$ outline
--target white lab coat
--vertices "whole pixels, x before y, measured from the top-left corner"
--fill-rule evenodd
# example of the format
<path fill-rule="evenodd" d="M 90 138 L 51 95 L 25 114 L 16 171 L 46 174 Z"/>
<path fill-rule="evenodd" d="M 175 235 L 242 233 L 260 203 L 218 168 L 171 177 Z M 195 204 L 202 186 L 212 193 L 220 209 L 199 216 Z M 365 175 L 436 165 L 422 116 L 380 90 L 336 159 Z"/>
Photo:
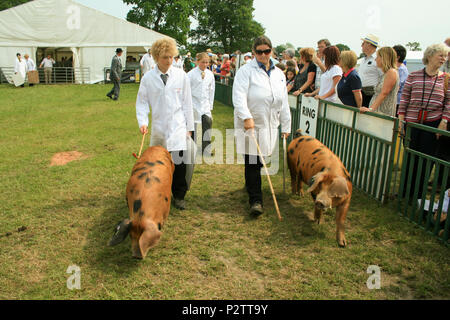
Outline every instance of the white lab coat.
<path fill-rule="evenodd" d="M 20 73 L 24 79 L 26 77 L 27 69 L 27 64 L 25 60 L 25 59 L 22 58 L 20 62 L 19 59 L 16 59 L 15 64 L 14 72 L 16 73 Z"/>
<path fill-rule="evenodd" d="M 201 123 L 201 116 L 206 115 L 212 119 L 212 113 L 214 100 L 215 90 L 215 81 L 214 74 L 209 70 L 205 68 L 205 77 L 206 78 L 202 79 L 202 72 L 198 66 L 188 73 L 190 81 L 192 95 L 192 99 L 194 114 L 194 119 L 195 123 Z"/>
<path fill-rule="evenodd" d="M 161 72 L 156 65 L 154 69 L 145 74 L 141 81 L 136 103 L 136 113 L 139 126 L 148 125 L 149 120 L 148 115 L 150 111 L 149 107 L 151 106 L 152 112 L 151 137 L 150 146 L 160 145 L 166 148 L 169 152 L 187 150 L 186 143 L 186 135 L 188 131 L 194 131 L 194 121 L 190 83 L 186 73 L 180 69 L 172 67 L 166 72 L 169 76 L 165 86 L 160 76 Z"/>
<path fill-rule="evenodd" d="M 181 58 L 179 58 L 177 62 L 175 58 L 173 61 L 173 66 L 180 69 L 183 69 L 183 62 Z"/>
<path fill-rule="evenodd" d="M 237 153 L 241 154 L 258 155 L 257 149 L 249 132 L 244 134 L 244 119 L 253 118 L 255 123 L 255 133 L 263 155 L 270 156 L 277 144 L 279 136 L 278 128 L 281 121 L 281 128 L 283 133 L 290 133 L 291 129 L 291 118 L 286 85 L 286 79 L 284 73 L 278 68 L 273 69 L 270 76 L 262 69 L 259 66 L 256 59 L 246 64 L 239 69 L 234 80 L 233 89 L 234 119 Z"/>
<path fill-rule="evenodd" d="M 27 72 L 34 71 L 36 70 L 36 65 L 34 61 L 30 58 L 26 59 L 25 59 L 27 66 Z"/>
<path fill-rule="evenodd" d="M 146 53 L 141 59 L 140 64 L 142 68 L 143 75 L 149 71 L 155 68 L 156 64 L 153 58 L 150 54 Z"/>

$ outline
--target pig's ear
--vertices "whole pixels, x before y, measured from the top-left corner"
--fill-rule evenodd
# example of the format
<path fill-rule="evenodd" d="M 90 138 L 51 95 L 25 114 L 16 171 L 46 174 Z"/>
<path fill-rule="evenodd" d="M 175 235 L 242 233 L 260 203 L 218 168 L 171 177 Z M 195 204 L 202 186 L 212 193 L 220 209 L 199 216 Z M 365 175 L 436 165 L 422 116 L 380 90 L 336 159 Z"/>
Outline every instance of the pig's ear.
<path fill-rule="evenodd" d="M 108 243 L 109 246 L 114 246 L 124 241 L 125 239 L 128 235 L 130 231 L 132 226 L 132 222 L 128 219 L 125 219 L 117 224 L 114 230 L 114 234 L 113 235 Z"/>
<path fill-rule="evenodd" d="M 159 241 L 162 234 L 157 228 L 154 223 L 148 223 L 147 227 L 146 228 L 142 234 L 139 240 L 139 245 L 142 257 L 143 258 L 145 258 L 147 254 L 149 249 L 155 246 Z"/>
<path fill-rule="evenodd" d="M 321 172 L 312 177 L 309 182 L 309 187 L 307 191 L 309 193 L 313 192 L 318 186 L 320 182 L 324 180 L 326 174 L 322 172 Z"/>
<path fill-rule="evenodd" d="M 331 198 L 336 198 L 334 197 L 341 198 L 347 196 L 349 193 L 349 191 L 346 179 L 342 177 L 336 177 L 331 184 L 328 189 L 328 193 Z"/>

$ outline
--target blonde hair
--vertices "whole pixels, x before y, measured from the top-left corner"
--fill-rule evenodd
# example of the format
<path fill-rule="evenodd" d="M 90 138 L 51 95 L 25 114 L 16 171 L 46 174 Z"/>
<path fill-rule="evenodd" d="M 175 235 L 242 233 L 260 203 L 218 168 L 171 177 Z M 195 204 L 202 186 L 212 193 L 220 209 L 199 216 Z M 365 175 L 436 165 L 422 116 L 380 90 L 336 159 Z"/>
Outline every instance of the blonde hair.
<path fill-rule="evenodd" d="M 429 61 L 429 59 L 437 53 L 443 53 L 448 54 L 449 50 L 449 49 L 446 45 L 442 44 L 435 44 L 430 46 L 425 50 L 424 55 L 422 61 L 424 65 L 428 65 Z"/>
<path fill-rule="evenodd" d="M 381 61 L 382 69 L 383 73 L 385 73 L 389 70 L 393 68 L 393 69 L 397 69 L 396 62 L 397 64 L 397 55 L 394 49 L 390 47 L 381 47 L 377 52 L 377 56 L 380 57 Z"/>
<path fill-rule="evenodd" d="M 165 54 L 168 54 L 174 57 L 178 55 L 178 51 L 177 46 L 175 40 L 174 40 L 170 38 L 162 38 L 164 39 L 157 40 L 152 46 L 151 50 L 151 54 L 154 58 L 156 60 L 161 56 Z"/>
<path fill-rule="evenodd" d="M 307 48 L 309 47 L 300 49 L 299 53 L 302 58 L 308 63 L 311 62 L 315 52 L 316 51 L 312 48 Z"/>
<path fill-rule="evenodd" d="M 357 63 L 357 56 L 355 52 L 353 51 L 342 51 L 340 57 L 341 64 L 350 70 L 351 69 L 355 67 Z"/>
<path fill-rule="evenodd" d="M 206 59 L 211 60 L 209 56 L 206 52 L 201 52 L 203 53 L 198 53 L 196 56 L 196 60 L 199 61 L 200 61 L 206 58 Z"/>

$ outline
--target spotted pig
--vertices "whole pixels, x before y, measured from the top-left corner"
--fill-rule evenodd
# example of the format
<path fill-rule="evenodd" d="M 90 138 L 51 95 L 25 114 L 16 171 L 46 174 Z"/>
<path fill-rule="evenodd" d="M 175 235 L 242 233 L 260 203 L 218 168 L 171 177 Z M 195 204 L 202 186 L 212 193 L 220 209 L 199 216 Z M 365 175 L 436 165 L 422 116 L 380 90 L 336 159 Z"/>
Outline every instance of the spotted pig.
<path fill-rule="evenodd" d="M 329 208 L 336 208 L 336 239 L 339 246 L 344 247 L 348 244 L 345 237 L 345 221 L 348 209 L 350 204 L 352 192 L 352 184 L 350 175 L 338 157 L 318 140 L 309 136 L 302 135 L 299 129 L 294 136 L 294 140 L 289 144 L 287 152 L 289 171 L 290 169 L 292 193 L 303 195 L 302 182 L 308 183 L 309 187 L 307 192 L 311 194 L 315 204 L 315 209 L 314 216 L 317 223 L 321 224 L 324 211 Z"/>
<path fill-rule="evenodd" d="M 161 230 L 169 215 L 171 200 L 171 190 L 174 166 L 170 153 L 164 148 L 160 146 L 155 146 L 147 149 L 133 167 L 131 175 L 126 188 L 126 198 L 129 210 L 129 219 L 125 219 L 116 226 L 115 232 L 109 243 L 110 247 L 121 243 L 130 233 L 132 245 L 132 251 L 133 257 L 140 259 L 145 258 L 150 248 L 154 247 L 159 241 L 162 234 Z"/>

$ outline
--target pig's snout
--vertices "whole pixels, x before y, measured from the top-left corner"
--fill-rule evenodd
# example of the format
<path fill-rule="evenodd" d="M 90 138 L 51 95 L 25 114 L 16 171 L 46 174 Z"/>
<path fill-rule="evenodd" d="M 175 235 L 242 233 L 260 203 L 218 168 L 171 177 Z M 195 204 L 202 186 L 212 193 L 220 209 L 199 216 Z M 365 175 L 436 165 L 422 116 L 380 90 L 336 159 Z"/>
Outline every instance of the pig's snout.
<path fill-rule="evenodd" d="M 315 205 L 317 209 L 324 210 L 330 208 L 331 208 L 331 201 L 323 200 L 324 199 L 319 199 L 315 201 Z"/>

